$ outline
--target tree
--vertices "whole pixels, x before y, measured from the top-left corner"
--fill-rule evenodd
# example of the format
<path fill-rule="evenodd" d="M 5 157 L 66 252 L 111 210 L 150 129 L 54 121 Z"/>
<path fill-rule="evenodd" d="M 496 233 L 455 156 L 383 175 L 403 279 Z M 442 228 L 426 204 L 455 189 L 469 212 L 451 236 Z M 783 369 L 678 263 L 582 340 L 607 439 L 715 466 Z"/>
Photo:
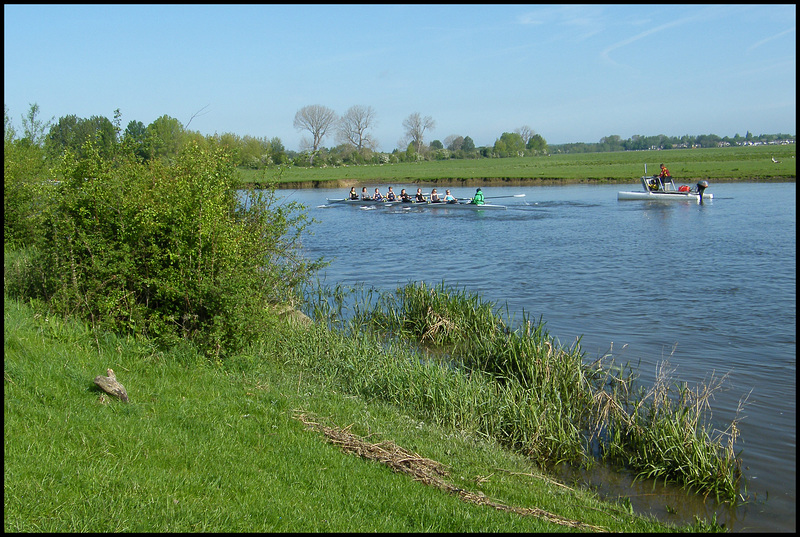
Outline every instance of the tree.
<path fill-rule="evenodd" d="M 28 114 L 22 117 L 23 137 L 29 140 L 30 144 L 41 147 L 45 140 L 46 133 L 49 129 L 54 118 L 46 122 L 38 119 L 40 110 L 37 103 L 30 104 Z"/>
<path fill-rule="evenodd" d="M 114 124 L 107 118 L 103 116 L 93 116 L 79 124 L 79 133 L 82 137 L 81 143 L 85 143 L 86 140 L 94 138 L 102 155 L 106 157 L 110 156 L 113 152 L 117 143 L 117 133 Z"/>
<path fill-rule="evenodd" d="M 463 140 L 461 148 L 464 152 L 471 152 L 475 150 L 475 146 L 474 142 L 471 137 L 467 136 L 463 138 Z"/>
<path fill-rule="evenodd" d="M 457 151 L 461 149 L 464 141 L 464 137 L 457 135 L 449 135 L 444 139 L 444 144 L 447 149 L 451 151 Z"/>
<path fill-rule="evenodd" d="M 16 131 L 13 126 L 11 119 L 8 112 L 8 107 L 4 103 L 4 142 L 8 143 L 12 141 L 16 138 Z"/>
<path fill-rule="evenodd" d="M 422 118 L 419 113 L 412 113 L 407 119 L 403 121 L 403 126 L 405 130 L 406 138 L 409 142 L 414 144 L 417 153 L 420 153 L 424 139 L 424 132 L 429 129 L 431 130 L 435 129 L 435 121 L 429 116 Z"/>
<path fill-rule="evenodd" d="M 102 116 L 93 116 L 88 119 L 77 118 L 74 114 L 59 118 L 59 122 L 51 126 L 45 141 L 45 146 L 47 154 L 52 157 L 57 157 L 67 150 L 78 156 L 82 155 L 84 144 L 90 140 L 96 142 L 98 149 L 103 156 L 110 156 L 115 149 L 117 142 L 117 133 L 115 125 L 107 118 Z"/>
<path fill-rule="evenodd" d="M 173 158 L 177 155 L 182 144 L 185 131 L 183 126 L 180 121 L 167 115 L 163 115 L 152 122 L 147 128 L 147 135 L 148 143 L 152 151 L 152 157 Z"/>
<path fill-rule="evenodd" d="M 521 135 L 517 133 L 512 133 L 504 132 L 494 145 L 494 151 L 499 157 L 517 156 L 524 151 L 525 145 Z"/>
<path fill-rule="evenodd" d="M 360 153 L 364 148 L 374 149 L 378 146 L 373 138 L 366 132 L 371 128 L 375 126 L 375 111 L 371 106 L 353 105 L 341 118 L 338 123 L 337 136 L 339 142 L 352 144 Z"/>
<path fill-rule="evenodd" d="M 527 145 L 530 139 L 535 133 L 527 124 L 513 131 L 520 135 L 523 141 L 523 145 Z"/>
<path fill-rule="evenodd" d="M 79 120 L 76 115 L 70 115 L 59 118 L 57 123 L 51 126 L 45 142 L 46 151 L 49 157 L 57 157 L 67 148 L 71 148 L 74 146 L 73 142 L 77 125 Z"/>
<path fill-rule="evenodd" d="M 268 143 L 267 153 L 272 163 L 278 165 L 289 163 L 289 158 L 286 153 L 284 145 L 279 137 L 273 137 Z"/>
<path fill-rule="evenodd" d="M 37 226 L 42 214 L 42 209 L 47 192 L 53 190 L 41 187 L 49 177 L 48 171 L 49 167 L 42 147 L 33 143 L 37 136 L 18 138 L 6 108 L 4 118 L 4 227 L 4 245 L 12 248 L 34 243 L 38 236 Z M 35 121 L 35 112 L 32 117 Z"/>
<path fill-rule="evenodd" d="M 336 124 L 338 118 L 336 114 L 333 110 L 322 105 L 310 105 L 302 108 L 296 113 L 294 120 L 294 127 L 298 130 L 307 130 L 311 134 L 313 139 L 311 150 L 312 152 L 311 161 L 313 165 L 313 155 L 319 148 L 324 137 L 332 126 Z"/>
<path fill-rule="evenodd" d="M 436 150 L 442 149 L 445 147 L 444 146 L 441 141 L 437 139 L 438 140 L 433 140 L 430 145 L 430 148 Z"/>
<path fill-rule="evenodd" d="M 151 157 L 146 144 L 147 132 L 146 126 L 140 121 L 131 120 L 128 124 L 122 136 L 123 142 L 129 146 L 136 156 L 143 160 L 146 160 Z"/>
<path fill-rule="evenodd" d="M 263 165 L 265 160 L 267 147 L 268 143 L 266 139 L 261 139 L 246 135 L 242 139 L 240 145 L 239 163 L 244 166 L 257 169 Z"/>
<path fill-rule="evenodd" d="M 538 134 L 534 134 L 528 141 L 525 148 L 536 153 L 545 153 L 547 150 L 547 144 L 545 140 L 542 136 Z"/>

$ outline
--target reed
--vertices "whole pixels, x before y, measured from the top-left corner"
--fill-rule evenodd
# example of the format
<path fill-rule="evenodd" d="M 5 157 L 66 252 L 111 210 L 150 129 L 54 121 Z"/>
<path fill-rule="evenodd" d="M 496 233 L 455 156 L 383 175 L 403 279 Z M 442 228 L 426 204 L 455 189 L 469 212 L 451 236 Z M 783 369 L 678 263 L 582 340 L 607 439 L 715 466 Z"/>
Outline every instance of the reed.
<path fill-rule="evenodd" d="M 545 466 L 559 463 L 592 464 L 597 445 L 604 460 L 626 466 L 641 479 L 660 479 L 677 483 L 724 500 L 735 500 L 740 486 L 740 462 L 733 449 L 737 434 L 735 421 L 723 434 L 713 429 L 705 418 L 710 412 L 709 400 L 722 382 L 690 389 L 684 384 L 675 395 L 670 387 L 667 365 L 662 366 L 658 382 L 648 390 L 638 385 L 633 370 L 600 360 L 587 364 L 578 342 L 568 349 L 555 344 L 541 321 L 533 322 L 524 314 L 518 328 L 512 330 L 512 322 L 501 316 L 498 307 L 462 290 L 411 283 L 390 294 L 369 290 L 364 296 L 367 302 L 357 304 L 348 329 L 337 336 L 332 332 L 322 338 L 332 346 L 324 353 L 331 361 L 301 364 L 322 374 L 340 379 L 346 389 L 365 397 L 386 400 L 435 423 L 478 432 L 523 453 Z"/>
<path fill-rule="evenodd" d="M 728 375 L 716 378 L 713 374 L 709 381 L 692 388 L 685 383 L 677 383 L 672 380 L 673 372 L 666 361 L 660 364 L 655 384 L 638 399 L 627 398 L 615 401 L 612 411 L 606 413 L 608 427 L 611 432 L 605 445 L 605 458 L 619 462 L 636 471 L 638 477 L 680 482 L 705 494 L 714 494 L 717 499 L 734 499 L 739 492 L 741 477 L 741 462 L 733 449 L 738 436 L 738 417 L 724 431 L 716 430 L 707 418 L 710 413 L 710 400 L 715 392 L 721 388 Z"/>

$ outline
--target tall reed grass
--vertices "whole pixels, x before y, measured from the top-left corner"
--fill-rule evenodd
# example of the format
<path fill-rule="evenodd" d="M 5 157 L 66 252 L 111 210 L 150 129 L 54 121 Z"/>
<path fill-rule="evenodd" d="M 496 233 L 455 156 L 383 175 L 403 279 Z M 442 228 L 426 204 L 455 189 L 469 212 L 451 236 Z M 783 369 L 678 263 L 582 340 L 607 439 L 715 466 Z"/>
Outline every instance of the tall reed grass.
<path fill-rule="evenodd" d="M 598 453 L 603 460 L 630 468 L 639 478 L 662 479 L 729 501 L 736 500 L 741 483 L 740 462 L 733 449 L 737 436 L 736 421 L 721 433 L 708 422 L 710 397 L 722 385 L 719 380 L 692 390 L 683 384 L 675 394 L 667 366 L 663 366 L 658 382 L 648 390 L 638 384 L 633 370 L 600 360 L 588 364 L 578 342 L 570 348 L 560 347 L 548 333 L 543 322 L 533 322 L 523 313 L 522 322 L 513 324 L 497 305 L 462 290 L 411 283 L 391 294 L 370 290 L 356 296 L 349 319 L 344 312 L 345 290 L 337 288 L 332 302 L 315 302 L 316 315 L 335 317 L 338 329 L 320 328 L 326 332 L 317 339 L 325 341 L 324 361 L 307 362 L 302 356 L 315 356 L 297 342 L 285 342 L 293 349 L 280 349 L 282 353 L 294 354 L 299 363 L 322 375 L 338 378 L 343 388 L 363 396 L 390 401 L 420 416 L 455 428 L 475 431 L 523 453 L 544 466 L 566 463 L 590 466 Z"/>

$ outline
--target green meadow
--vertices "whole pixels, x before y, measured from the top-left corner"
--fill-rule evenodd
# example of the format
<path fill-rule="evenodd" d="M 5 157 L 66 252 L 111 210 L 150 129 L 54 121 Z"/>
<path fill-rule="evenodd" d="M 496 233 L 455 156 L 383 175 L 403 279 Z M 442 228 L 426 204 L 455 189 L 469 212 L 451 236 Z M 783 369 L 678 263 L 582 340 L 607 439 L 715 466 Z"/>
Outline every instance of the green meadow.
<path fill-rule="evenodd" d="M 256 184 L 277 180 L 279 185 L 287 183 L 321 187 L 361 183 L 412 182 L 460 182 L 490 184 L 530 184 L 590 182 L 635 183 L 646 171 L 649 176 L 658 173 L 660 164 L 664 163 L 678 182 L 690 183 L 701 179 L 711 181 L 794 181 L 796 176 L 795 144 L 736 147 L 569 154 L 555 154 L 548 156 L 510 158 L 456 159 L 444 161 L 424 161 L 412 163 L 314 168 L 287 167 L 280 170 L 240 170 L 242 182 Z"/>

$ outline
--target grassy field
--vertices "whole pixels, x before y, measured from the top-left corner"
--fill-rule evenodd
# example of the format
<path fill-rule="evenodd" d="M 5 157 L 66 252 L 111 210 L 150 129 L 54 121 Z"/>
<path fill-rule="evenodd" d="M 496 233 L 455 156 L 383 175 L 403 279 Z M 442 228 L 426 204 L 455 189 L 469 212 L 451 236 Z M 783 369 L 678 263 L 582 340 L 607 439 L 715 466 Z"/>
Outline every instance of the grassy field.
<path fill-rule="evenodd" d="M 506 532 L 606 531 L 621 532 L 716 531 L 720 527 L 702 521 L 691 527 L 674 528 L 634 514 L 626 503 L 602 503 L 594 493 L 554 483 L 529 461 L 478 435 L 438 426 L 400 412 L 395 406 L 342 392 L 323 378 L 288 365 L 291 356 L 254 352 L 236 357 L 223 370 L 190 350 L 157 351 L 147 342 L 93 335 L 85 326 L 35 313 L 29 306 L 4 296 L 4 529 L 8 532 Z M 99 392 L 91 380 L 111 367 L 129 394 L 129 404 Z M 312 331 L 290 336 L 309 340 L 299 348 L 315 349 Z"/>
<path fill-rule="evenodd" d="M 325 187 L 344 187 L 363 183 L 376 184 L 392 182 L 426 182 L 473 185 L 478 184 L 533 184 L 591 182 L 628 183 L 645 174 L 645 165 L 649 176 L 658 172 L 660 163 L 665 164 L 677 181 L 689 183 L 703 179 L 711 181 L 796 181 L 796 145 L 771 145 L 764 146 L 629 152 L 572 154 L 537 157 L 436 161 L 414 163 L 318 168 L 286 168 L 278 174 L 275 170 L 260 171 L 242 170 L 242 182 L 247 183 L 258 183 L 275 180 L 288 186 Z"/>

